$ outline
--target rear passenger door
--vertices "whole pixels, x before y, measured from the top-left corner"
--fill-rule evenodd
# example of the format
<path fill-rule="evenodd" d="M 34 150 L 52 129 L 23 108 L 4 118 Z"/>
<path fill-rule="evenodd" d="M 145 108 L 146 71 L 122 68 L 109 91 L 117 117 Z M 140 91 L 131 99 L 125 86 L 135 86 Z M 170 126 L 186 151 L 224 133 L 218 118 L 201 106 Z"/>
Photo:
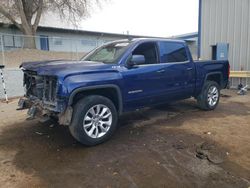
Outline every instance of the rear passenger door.
<path fill-rule="evenodd" d="M 160 62 L 165 65 L 165 74 L 166 74 L 163 81 L 165 84 L 164 84 L 167 100 L 176 100 L 180 99 L 189 98 L 193 93 L 195 86 L 195 69 L 194 64 L 191 59 L 189 54 L 187 53 L 189 52 L 186 45 L 182 42 L 170 41 L 161 41 L 159 42 L 158 42 L 160 54 Z"/>

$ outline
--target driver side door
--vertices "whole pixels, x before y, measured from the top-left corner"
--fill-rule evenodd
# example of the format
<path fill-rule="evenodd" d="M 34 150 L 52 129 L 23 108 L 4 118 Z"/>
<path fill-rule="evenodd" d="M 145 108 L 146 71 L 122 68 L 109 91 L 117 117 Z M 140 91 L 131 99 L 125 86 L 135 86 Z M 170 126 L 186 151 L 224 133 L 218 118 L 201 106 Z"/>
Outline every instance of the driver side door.
<path fill-rule="evenodd" d="M 162 100 L 165 88 L 164 89 L 164 84 L 162 81 L 165 76 L 165 64 L 160 64 L 159 60 L 158 47 L 155 42 L 144 42 L 137 46 L 131 55 L 143 55 L 145 58 L 145 64 L 136 65 L 128 69 L 128 68 L 124 69 L 121 73 L 122 73 L 124 82 L 123 81 L 124 87 L 123 93 L 124 99 L 124 110 L 133 110 L 138 108 L 142 108 L 157 103 Z"/>

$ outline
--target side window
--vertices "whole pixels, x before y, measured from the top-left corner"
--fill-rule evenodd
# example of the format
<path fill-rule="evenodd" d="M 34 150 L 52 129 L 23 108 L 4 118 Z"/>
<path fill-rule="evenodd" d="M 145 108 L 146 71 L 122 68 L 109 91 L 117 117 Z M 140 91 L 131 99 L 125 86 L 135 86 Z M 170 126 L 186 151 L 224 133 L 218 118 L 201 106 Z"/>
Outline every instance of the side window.
<path fill-rule="evenodd" d="M 169 42 L 160 42 L 160 46 L 161 62 L 164 63 L 180 62 L 184 62 L 188 60 L 188 59 L 187 55 L 186 50 L 183 44 L 179 43 Z"/>
<path fill-rule="evenodd" d="M 144 55 L 145 59 L 145 64 L 154 64 L 158 63 L 157 56 L 156 43 L 152 42 L 145 42 L 147 43 L 140 44 L 132 53 L 132 55 Z"/>

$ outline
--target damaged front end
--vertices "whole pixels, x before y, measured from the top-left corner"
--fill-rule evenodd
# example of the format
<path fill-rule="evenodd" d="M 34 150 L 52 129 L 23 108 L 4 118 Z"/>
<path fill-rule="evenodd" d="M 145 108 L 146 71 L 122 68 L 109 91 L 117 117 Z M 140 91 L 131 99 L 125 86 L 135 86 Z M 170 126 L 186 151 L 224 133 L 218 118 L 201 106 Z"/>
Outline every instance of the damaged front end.
<path fill-rule="evenodd" d="M 72 113 L 72 107 L 67 108 L 67 104 L 65 99 L 58 97 L 57 93 L 58 93 L 59 86 L 57 78 L 56 76 L 39 75 L 34 71 L 23 70 L 24 74 L 24 82 L 23 82 L 25 90 L 25 96 L 19 100 L 18 107 L 19 105 L 19 109 L 25 109 L 29 108 L 28 112 L 29 118 L 33 118 L 37 117 L 41 119 L 51 117 L 55 117 L 59 119 L 59 123 L 65 125 L 69 125 Z"/>

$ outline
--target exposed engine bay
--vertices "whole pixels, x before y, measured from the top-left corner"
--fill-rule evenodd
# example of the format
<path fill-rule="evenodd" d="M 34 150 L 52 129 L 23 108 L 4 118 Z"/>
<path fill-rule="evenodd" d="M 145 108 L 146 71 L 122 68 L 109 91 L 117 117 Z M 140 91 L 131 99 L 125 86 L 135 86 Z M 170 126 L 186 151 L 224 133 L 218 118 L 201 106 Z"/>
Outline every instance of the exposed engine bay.
<path fill-rule="evenodd" d="M 24 86 L 26 90 L 26 97 L 36 98 L 41 100 L 45 104 L 53 106 L 55 106 L 56 102 L 57 84 L 57 79 L 56 77 L 48 76 L 41 76 L 36 74 L 36 72 L 28 71 L 24 71 Z"/>
<path fill-rule="evenodd" d="M 29 108 L 28 115 L 32 118 L 36 116 L 41 117 L 58 117 L 62 124 L 69 124 L 68 122 L 71 117 L 71 108 L 66 108 L 65 100 L 57 98 L 58 85 L 56 77 L 52 76 L 37 75 L 36 71 L 32 71 L 24 70 L 24 78 L 23 85 L 25 89 L 25 94 L 24 98 L 21 98 L 18 105 L 20 109 Z M 66 117 L 65 118 L 65 113 L 70 114 Z"/>

